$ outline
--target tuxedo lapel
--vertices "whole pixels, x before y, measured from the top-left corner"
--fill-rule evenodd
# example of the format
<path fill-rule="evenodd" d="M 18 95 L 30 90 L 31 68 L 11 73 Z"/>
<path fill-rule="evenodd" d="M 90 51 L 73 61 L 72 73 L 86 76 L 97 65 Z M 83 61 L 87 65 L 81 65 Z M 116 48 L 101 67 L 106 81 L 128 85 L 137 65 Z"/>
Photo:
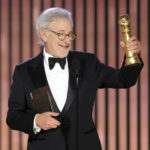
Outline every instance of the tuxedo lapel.
<path fill-rule="evenodd" d="M 48 85 L 46 78 L 45 72 L 44 70 L 43 57 L 43 53 L 40 53 L 34 61 L 32 65 L 33 66 L 28 67 L 28 71 L 32 82 L 34 86 L 34 88 L 38 88 Z"/>
<path fill-rule="evenodd" d="M 73 72 L 72 69 L 69 68 L 69 81 L 68 88 L 67 99 L 64 107 L 62 111 L 63 114 L 67 112 L 67 110 L 68 110 L 75 99 L 76 95 L 76 81 L 74 80 L 76 80 Z"/>
<path fill-rule="evenodd" d="M 72 65 L 73 60 L 77 58 L 75 57 L 74 56 L 72 52 L 69 52 L 68 58 L 69 70 L 69 79 L 68 90 L 67 99 L 64 107 L 62 113 L 66 113 L 71 106 L 72 104 L 76 99 L 76 79 L 77 81 L 76 77 L 73 66 Z M 79 75 L 79 79 L 78 81 L 80 81 L 80 78 L 82 74 L 80 70 Z M 79 62 L 80 64 L 80 60 L 78 60 Z"/>

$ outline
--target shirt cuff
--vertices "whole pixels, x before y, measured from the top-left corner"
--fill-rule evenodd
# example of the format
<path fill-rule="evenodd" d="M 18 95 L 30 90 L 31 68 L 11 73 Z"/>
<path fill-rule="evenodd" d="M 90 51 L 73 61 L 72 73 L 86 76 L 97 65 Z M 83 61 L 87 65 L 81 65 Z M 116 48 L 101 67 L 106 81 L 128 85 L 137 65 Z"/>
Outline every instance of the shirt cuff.
<path fill-rule="evenodd" d="M 37 126 L 35 121 L 36 119 L 37 113 L 34 118 L 33 126 L 33 130 L 35 134 L 39 133 L 41 130 L 41 128 Z"/>

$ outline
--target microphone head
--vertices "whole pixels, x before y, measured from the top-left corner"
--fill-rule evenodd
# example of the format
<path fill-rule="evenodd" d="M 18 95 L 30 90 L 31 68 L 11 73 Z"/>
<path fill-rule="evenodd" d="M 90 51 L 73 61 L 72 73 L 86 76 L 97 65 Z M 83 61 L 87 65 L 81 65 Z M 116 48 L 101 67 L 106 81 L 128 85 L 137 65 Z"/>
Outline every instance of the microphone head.
<path fill-rule="evenodd" d="M 72 68 L 76 75 L 80 74 L 79 73 L 80 67 L 80 63 L 78 59 L 73 59 L 71 64 Z"/>

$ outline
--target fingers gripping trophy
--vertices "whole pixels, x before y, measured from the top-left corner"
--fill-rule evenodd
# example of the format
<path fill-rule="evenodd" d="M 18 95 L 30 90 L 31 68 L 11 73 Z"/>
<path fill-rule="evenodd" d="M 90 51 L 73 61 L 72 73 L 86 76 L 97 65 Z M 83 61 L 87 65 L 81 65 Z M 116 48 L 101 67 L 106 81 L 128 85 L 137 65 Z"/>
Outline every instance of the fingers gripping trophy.
<path fill-rule="evenodd" d="M 131 36 L 130 31 L 130 25 L 129 27 L 130 23 L 130 20 L 128 15 L 126 13 L 125 15 L 121 15 L 118 22 L 121 27 L 123 27 L 122 31 L 123 35 L 123 40 L 125 44 L 126 45 L 128 41 Z M 126 46 L 125 47 L 125 51 L 126 57 L 125 62 L 125 66 L 133 65 L 138 64 L 142 63 L 141 62 L 137 54 L 133 54 L 132 52 L 128 50 Z"/>

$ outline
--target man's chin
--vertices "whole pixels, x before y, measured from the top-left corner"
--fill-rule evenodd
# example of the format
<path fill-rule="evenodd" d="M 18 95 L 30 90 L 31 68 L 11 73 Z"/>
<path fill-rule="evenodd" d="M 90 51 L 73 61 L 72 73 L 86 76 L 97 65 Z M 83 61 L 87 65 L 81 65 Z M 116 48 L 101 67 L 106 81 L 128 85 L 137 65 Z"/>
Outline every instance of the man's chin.
<path fill-rule="evenodd" d="M 58 55 L 59 58 L 62 58 L 67 57 L 69 50 L 67 53 Z"/>
<path fill-rule="evenodd" d="M 67 57 L 67 56 L 69 52 L 69 50 L 64 50 L 66 51 L 62 53 L 60 57 L 62 58 Z"/>

